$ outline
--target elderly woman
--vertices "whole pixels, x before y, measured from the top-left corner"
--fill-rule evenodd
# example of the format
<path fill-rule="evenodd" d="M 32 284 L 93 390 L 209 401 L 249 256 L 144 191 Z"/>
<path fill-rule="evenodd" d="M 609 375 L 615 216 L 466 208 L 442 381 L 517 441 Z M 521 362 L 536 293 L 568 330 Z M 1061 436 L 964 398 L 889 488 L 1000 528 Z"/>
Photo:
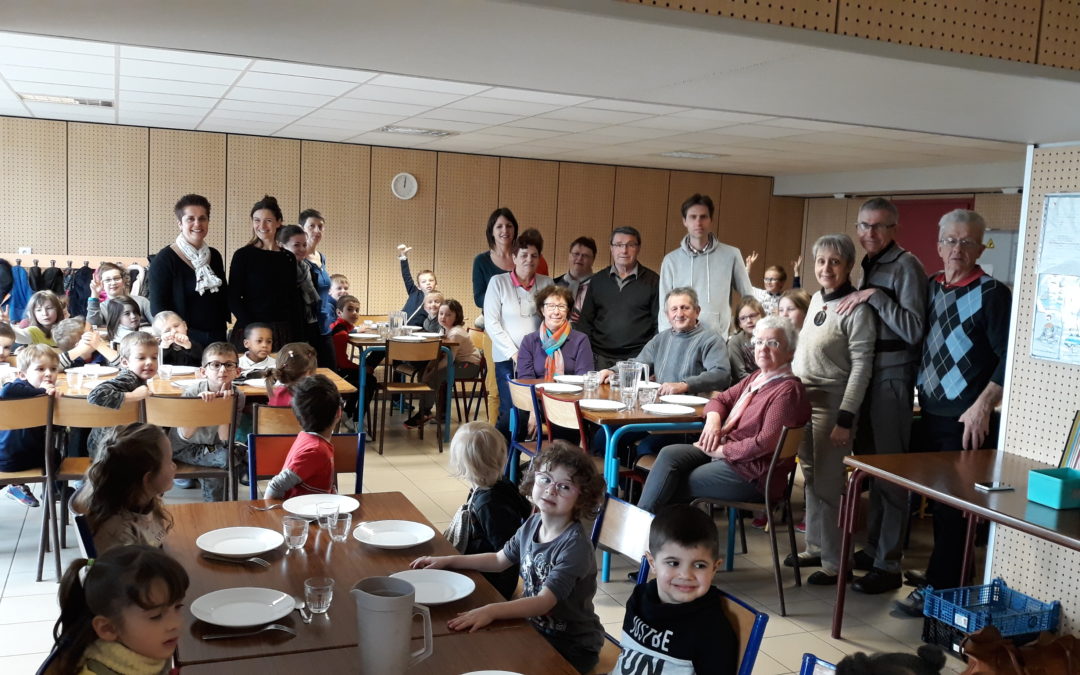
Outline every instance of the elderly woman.
<path fill-rule="evenodd" d="M 803 385 L 792 373 L 791 364 L 799 336 L 789 322 L 778 317 L 766 317 L 757 323 L 754 331 L 753 346 L 758 370 L 734 386 L 716 395 L 705 407 L 706 421 L 698 441 L 692 445 L 674 445 L 662 449 L 645 484 L 639 506 L 653 513 L 672 501 L 687 501 L 701 497 L 746 501 L 763 501 L 767 489 L 769 496 L 779 498 L 784 491 L 786 470 L 774 472 L 772 484 L 766 485 L 768 469 L 783 427 L 803 427 L 810 418 L 810 408 Z"/>
<path fill-rule="evenodd" d="M 149 271 L 150 308 L 153 314 L 168 310 L 178 313 L 187 324 L 191 341 L 206 345 L 225 339 L 229 310 L 225 270 L 221 253 L 206 243 L 210 220 L 210 202 L 201 195 L 189 194 L 180 198 L 174 208 L 179 232 L 175 242 L 161 249 L 152 262 Z"/>
<path fill-rule="evenodd" d="M 804 476 L 806 499 L 806 550 L 799 554 L 800 565 L 823 567 L 808 578 L 808 584 L 832 585 L 837 582 L 841 541 L 838 516 L 845 475 L 842 459 L 850 450 L 856 416 L 871 377 L 876 335 L 876 320 L 873 310 L 862 311 L 867 305 L 861 304 L 845 316 L 836 311 L 837 303 L 855 290 L 850 281 L 855 255 L 854 243 L 845 233 L 820 237 L 813 246 L 815 276 L 823 288 L 812 297 L 792 370 L 805 383 L 812 410 L 811 424 L 798 453 Z"/>
<path fill-rule="evenodd" d="M 488 285 L 483 304 L 485 320 L 485 329 L 492 342 L 492 353 L 499 396 L 499 429 L 508 429 L 508 418 L 511 407 L 508 380 L 513 377 L 521 343 L 524 338 L 538 329 L 540 321 L 535 300 L 536 293 L 553 284 L 552 278 L 537 274 L 537 266 L 544 241 L 537 230 L 530 229 L 523 232 L 515 241 L 513 247 L 514 270 L 492 277 Z"/>
<path fill-rule="evenodd" d="M 521 342 L 516 370 L 518 378 L 539 378 L 551 380 L 554 375 L 572 374 L 576 375 L 583 374 L 593 369 L 593 359 L 591 345 L 587 336 L 580 332 L 572 330 L 568 316 L 573 306 L 573 296 L 567 287 L 553 285 L 536 292 L 535 305 L 543 319 L 539 330 L 525 336 Z"/>

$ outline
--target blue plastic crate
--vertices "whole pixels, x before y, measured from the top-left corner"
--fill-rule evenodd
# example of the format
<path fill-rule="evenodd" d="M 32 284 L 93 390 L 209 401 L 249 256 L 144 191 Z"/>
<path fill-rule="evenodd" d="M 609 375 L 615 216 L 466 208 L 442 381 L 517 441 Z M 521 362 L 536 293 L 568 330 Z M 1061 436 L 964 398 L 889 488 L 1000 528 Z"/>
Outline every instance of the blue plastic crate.
<path fill-rule="evenodd" d="M 1046 631 L 1056 631 L 1060 617 L 1060 603 L 1056 601 L 1045 603 L 1010 588 L 999 578 L 986 585 L 937 590 L 927 587 L 925 594 L 924 615 L 967 633 L 973 633 L 988 625 L 994 625 L 1003 636 L 1009 636 Z"/>

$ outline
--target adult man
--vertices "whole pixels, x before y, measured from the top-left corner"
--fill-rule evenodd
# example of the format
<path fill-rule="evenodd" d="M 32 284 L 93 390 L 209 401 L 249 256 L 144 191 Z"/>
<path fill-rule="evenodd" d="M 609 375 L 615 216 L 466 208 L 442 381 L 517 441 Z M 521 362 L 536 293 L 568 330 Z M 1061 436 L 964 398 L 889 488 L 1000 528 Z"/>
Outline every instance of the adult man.
<path fill-rule="evenodd" d="M 657 322 L 659 277 L 656 273 L 638 263 L 641 239 L 638 231 L 631 227 L 620 227 L 613 230 L 610 241 L 612 265 L 598 272 L 592 277 L 579 320 L 574 326 L 589 337 L 593 349 L 595 366 L 599 369 L 610 368 L 618 361 L 633 358 L 657 332 Z"/>
<path fill-rule="evenodd" d="M 996 447 L 999 415 L 994 411 L 1002 396 L 1008 338 L 1011 294 L 1006 286 L 986 274 L 976 262 L 984 250 L 985 221 L 977 212 L 958 209 L 945 214 L 939 222 L 938 251 L 945 268 L 930 278 L 927 329 L 917 381 L 922 416 L 917 428 L 918 450 L 947 451 Z M 923 582 L 937 588 L 961 587 L 965 523 L 961 511 L 941 504 L 933 505 L 934 547 Z M 905 599 L 896 603 L 899 610 L 914 616 L 922 616 L 924 593 L 922 584 Z"/>
<path fill-rule="evenodd" d="M 574 297 L 574 304 L 570 311 L 570 321 L 575 322 L 580 319 L 580 315 L 593 271 L 592 267 L 597 251 L 595 240 L 589 237 L 582 236 L 574 240 L 570 246 L 568 260 L 569 267 L 566 273 L 554 279 L 555 285 L 566 286 Z"/>
<path fill-rule="evenodd" d="M 725 341 L 715 332 L 699 323 L 700 306 L 697 294 L 691 287 L 681 287 L 670 290 L 664 302 L 671 329 L 661 331 L 647 343 L 635 360 L 646 363 L 661 386 L 657 395 L 680 394 L 708 394 L 714 391 L 726 389 L 730 381 Z M 681 435 L 649 435 L 645 433 L 625 434 L 620 445 L 620 456 L 631 443 L 638 440 L 637 455 L 656 454 L 663 447 L 670 444 L 694 442 L 699 434 L 695 432 L 689 440 Z M 601 382 L 613 376 L 612 370 L 601 370 Z M 602 432 L 597 436 L 601 443 L 602 448 Z"/>
<path fill-rule="evenodd" d="M 726 339 L 729 332 L 731 320 L 731 293 L 733 285 L 741 295 L 753 295 L 753 290 L 741 252 L 735 247 L 721 243 L 712 233 L 713 202 L 710 197 L 695 193 L 682 203 L 681 212 L 687 235 L 677 249 L 667 254 L 662 262 L 660 278 L 660 293 L 663 297 L 674 287 L 690 287 L 697 291 L 702 304 L 700 321 Z M 658 328 L 663 331 L 669 327 L 667 318 L 661 310 L 658 319 Z"/>
<path fill-rule="evenodd" d="M 860 208 L 857 226 L 859 241 L 867 255 L 862 259 L 863 277 L 860 290 L 846 296 L 835 309 L 843 315 L 865 302 L 874 309 L 877 317 L 877 334 L 873 376 L 862 403 L 855 440 L 855 454 L 887 454 L 907 451 L 909 446 L 915 372 L 921 356 L 920 346 L 924 331 L 927 282 L 923 266 L 914 255 L 900 247 L 894 240 L 899 215 L 895 205 L 882 197 L 867 200 Z M 902 540 L 907 518 L 907 491 L 891 483 L 876 480 L 871 488 L 867 545 L 854 555 L 856 568 L 868 570 L 868 574 L 854 581 L 853 589 L 865 593 L 880 593 L 899 588 L 902 584 L 901 572 Z"/>

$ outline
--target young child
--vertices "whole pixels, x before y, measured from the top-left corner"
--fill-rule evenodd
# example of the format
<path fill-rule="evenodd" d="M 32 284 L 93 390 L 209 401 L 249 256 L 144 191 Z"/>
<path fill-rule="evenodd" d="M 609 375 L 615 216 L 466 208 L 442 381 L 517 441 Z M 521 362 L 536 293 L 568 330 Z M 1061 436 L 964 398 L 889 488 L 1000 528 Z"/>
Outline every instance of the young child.
<path fill-rule="evenodd" d="M 612 672 L 654 672 L 696 674 L 735 675 L 739 643 L 723 612 L 719 590 L 711 585 L 720 563 L 718 531 L 713 520 L 701 510 L 685 505 L 673 505 L 662 510 L 654 519 L 650 528 L 647 558 L 657 578 L 635 587 L 626 605 L 621 643 L 622 653 Z"/>
<path fill-rule="evenodd" d="M 161 495 L 172 487 L 176 469 L 172 448 L 165 434 L 158 426 L 137 422 L 109 430 L 100 452 L 88 471 L 88 479 L 71 500 L 73 510 L 86 516 L 98 554 L 117 546 L 140 544 L 159 547 L 172 524 L 172 518 L 164 507 Z"/>
<path fill-rule="evenodd" d="M 340 297 L 349 293 L 350 283 L 347 277 L 341 274 L 333 274 L 331 277 L 331 286 L 329 291 L 329 295 L 335 302 L 340 299 Z"/>
<path fill-rule="evenodd" d="M 270 369 L 276 367 L 276 360 L 271 354 L 273 347 L 273 330 L 267 323 L 254 322 L 245 326 L 243 345 L 246 350 L 239 358 L 240 375 L 248 376 L 252 371 Z"/>
<path fill-rule="evenodd" d="M 56 378 L 59 372 L 59 358 L 55 350 L 43 344 L 32 344 L 20 351 L 17 360 L 18 378 L 0 387 L 0 400 L 23 399 L 45 394 L 59 397 L 59 391 L 55 389 Z M 28 429 L 0 431 L 0 472 L 17 472 L 43 466 L 46 430 L 45 425 Z M 40 503 L 25 484 L 12 484 L 5 489 L 6 496 L 30 507 L 39 507 Z"/>
<path fill-rule="evenodd" d="M 317 357 L 314 348 L 305 343 L 294 342 L 284 345 L 278 354 L 276 366 L 266 371 L 265 384 L 268 396 L 268 403 L 272 406 L 287 406 L 291 404 L 293 395 L 292 387 L 304 378 L 315 374 L 317 369 Z"/>
<path fill-rule="evenodd" d="M 457 547 L 463 554 L 494 553 L 501 551 L 531 512 L 531 506 L 513 483 L 503 477 L 506 460 L 506 440 L 490 423 L 475 421 L 461 426 L 450 443 L 450 465 L 455 474 L 465 479 L 471 486 L 466 507 L 466 517 L 471 518 L 471 530 L 468 541 Z M 510 599 L 516 587 L 519 570 L 517 565 L 512 565 L 501 572 L 484 573 L 485 577 L 506 599 Z"/>
<path fill-rule="evenodd" d="M 534 460 L 521 488 L 522 494 L 528 494 L 539 513 L 531 515 L 499 552 L 439 557 L 420 557 L 411 564 L 411 568 L 472 569 L 484 572 L 500 572 L 517 563 L 524 586 L 523 598 L 491 604 L 464 613 L 447 622 L 451 630 L 478 630 L 499 619 L 527 618 L 555 649 L 581 673 L 588 672 L 597 662 L 604 638 L 602 627 L 592 605 L 597 586 L 594 548 L 581 520 L 595 515 L 602 501 L 605 485 L 590 456 L 570 443 L 559 440 Z"/>
<path fill-rule="evenodd" d="M 153 334 L 158 337 L 159 341 L 161 364 L 184 366 L 199 366 L 201 361 L 203 346 L 189 338 L 187 323 L 176 312 L 165 310 L 155 314 L 152 325 Z"/>
<path fill-rule="evenodd" d="M 164 675 L 170 672 L 171 662 L 184 621 L 183 601 L 189 585 L 188 575 L 181 565 L 162 551 L 144 546 L 123 546 L 114 548 L 93 560 L 79 559 L 73 561 L 62 578 L 59 588 L 60 616 L 52 632 L 56 639 L 55 653 L 45 675 L 112 673 L 126 675 Z"/>
<path fill-rule="evenodd" d="M 57 295 L 50 291 L 36 291 L 30 298 L 26 306 L 24 320 L 25 327 L 12 325 L 12 329 L 16 336 L 16 344 L 33 344 L 42 343 L 55 347 L 55 343 L 52 337 L 52 329 L 65 315 L 63 303 Z"/>
<path fill-rule="evenodd" d="M 437 315 L 439 326 L 446 340 L 456 342 L 450 349 L 455 363 L 455 378 L 473 378 L 479 375 L 480 367 L 480 354 L 468 334 L 468 330 L 464 327 L 463 307 L 456 299 L 448 299 L 440 306 Z M 444 416 L 446 365 L 441 356 L 437 364 L 429 364 L 422 376 L 423 381 L 433 387 L 437 393 L 424 393 L 420 399 L 419 411 L 404 422 L 406 428 L 412 429 L 428 422 L 431 418 L 431 408 L 438 400 L 439 406 L 436 412 L 440 419 Z"/>
<path fill-rule="evenodd" d="M 346 294 L 340 297 L 336 302 L 336 310 L 337 318 L 330 326 L 329 332 L 334 346 L 335 356 L 335 370 L 347 379 L 351 375 L 355 377 L 359 366 L 349 358 L 348 349 L 349 344 L 348 336 L 355 328 L 357 320 L 360 314 L 360 301 L 354 296 Z"/>
<path fill-rule="evenodd" d="M 16 342 L 16 333 L 10 324 L 5 322 L 0 322 L 0 360 L 8 358 L 12 354 L 12 350 Z"/>
<path fill-rule="evenodd" d="M 210 344 L 203 352 L 199 378 L 183 390 L 182 398 L 200 398 L 207 401 L 217 398 L 237 397 L 237 408 L 242 409 L 245 402 L 244 394 L 234 386 L 233 381 L 237 374 L 237 351 L 231 343 L 221 341 Z M 173 460 L 197 466 L 223 468 L 227 467 L 231 449 L 228 424 L 219 426 L 191 427 L 178 427 L 170 430 L 169 437 L 173 452 Z M 224 500 L 224 482 L 219 478 L 204 478 L 199 478 L 205 502 Z"/>
<path fill-rule="evenodd" d="M 411 274 L 407 255 L 411 248 L 403 244 L 397 247 L 404 286 L 408 297 L 402 311 L 407 314 L 407 325 L 423 326 L 426 318 L 424 312 L 419 311 L 425 304 L 426 295 L 435 290 L 437 286 L 437 280 L 433 271 L 426 269 L 421 271 L 417 276 L 415 284 Z M 428 312 L 427 317 L 434 316 L 433 312 Z"/>
<path fill-rule="evenodd" d="M 156 338 L 148 333 L 138 331 L 127 335 L 121 341 L 118 349 L 120 360 L 121 370 L 114 378 L 101 382 L 88 393 L 87 400 L 90 404 L 113 409 L 119 409 L 125 401 L 145 399 L 149 394 L 148 382 L 158 371 L 158 343 Z M 92 458 L 96 458 L 98 450 L 110 430 L 106 428 L 93 428 L 89 435 L 87 445 L 89 454 Z"/>
<path fill-rule="evenodd" d="M 738 304 L 736 313 L 738 328 L 728 339 L 727 343 L 732 385 L 740 381 L 758 369 L 754 356 L 753 348 L 751 344 L 752 334 L 757 322 L 765 316 L 762 306 L 754 297 L 744 296 Z"/>
<path fill-rule="evenodd" d="M 336 387 L 330 379 L 322 375 L 313 375 L 296 382 L 291 405 L 302 429 L 288 452 L 282 470 L 270 480 L 264 493 L 264 499 L 283 499 L 306 494 L 327 494 L 335 492 L 334 449 L 330 438 L 341 418 L 341 399 Z"/>
<path fill-rule="evenodd" d="M 143 319 L 139 304 L 129 296 L 123 295 L 106 301 L 109 317 L 106 323 L 107 335 L 110 345 L 116 345 L 128 334 L 138 331 Z"/>
<path fill-rule="evenodd" d="M 59 354 L 61 371 L 91 363 L 115 366 L 119 366 L 119 356 L 82 316 L 62 320 L 53 328 L 53 335 Z"/>
<path fill-rule="evenodd" d="M 426 316 L 421 323 L 424 332 L 436 333 L 440 333 L 441 329 L 438 319 L 438 313 L 439 309 L 445 301 L 444 295 L 440 292 L 436 291 L 432 291 L 424 295 L 423 306 L 424 312 Z"/>
<path fill-rule="evenodd" d="M 106 326 L 109 316 L 108 301 L 129 294 L 126 279 L 126 271 L 118 265 L 108 262 L 103 262 L 91 277 L 90 284 L 90 295 L 87 300 L 86 315 L 87 319 L 94 327 Z M 139 305 L 143 323 L 150 323 L 152 318 L 149 299 L 141 296 L 134 295 L 130 297 Z M 79 307 L 72 310 L 77 312 Z M 105 297 L 101 297 L 103 292 Z"/>

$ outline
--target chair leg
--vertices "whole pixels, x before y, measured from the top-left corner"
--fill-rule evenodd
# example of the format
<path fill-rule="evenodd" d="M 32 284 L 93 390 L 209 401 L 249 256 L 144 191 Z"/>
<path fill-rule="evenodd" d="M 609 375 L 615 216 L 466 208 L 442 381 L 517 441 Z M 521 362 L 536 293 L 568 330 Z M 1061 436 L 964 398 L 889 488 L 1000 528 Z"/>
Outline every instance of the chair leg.
<path fill-rule="evenodd" d="M 382 402 L 381 406 L 375 406 L 381 410 L 379 415 L 380 419 L 379 424 L 378 454 L 383 455 L 383 447 L 385 434 L 386 412 L 387 405 L 390 403 L 390 394 L 387 392 Z"/>
<path fill-rule="evenodd" d="M 455 408 L 457 415 L 458 423 L 461 424 L 465 421 L 462 412 L 462 399 L 465 394 L 465 388 L 463 383 L 458 383 L 461 387 L 460 393 L 457 390 L 457 385 L 455 385 Z M 468 416 L 469 407 L 469 403 L 467 400 L 464 407 L 465 411 L 465 415 Z"/>
<path fill-rule="evenodd" d="M 738 513 L 738 521 L 741 544 L 742 554 L 746 555 L 748 552 L 745 529 L 745 518 L 741 511 Z"/>
<path fill-rule="evenodd" d="M 801 586 L 801 574 L 798 559 L 798 554 L 795 533 L 795 524 L 793 520 L 790 499 L 784 501 L 784 512 L 788 522 L 788 532 L 791 554 L 794 559 L 794 570 L 796 586 Z"/>
<path fill-rule="evenodd" d="M 60 548 L 67 548 L 66 536 L 69 522 L 69 499 L 67 493 L 67 481 L 62 481 L 61 486 L 62 493 L 60 496 L 60 512 L 59 516 L 60 530 Z"/>
<path fill-rule="evenodd" d="M 766 517 L 769 528 L 775 581 L 780 601 L 780 610 L 781 616 L 786 616 L 786 609 L 783 586 L 778 551 L 778 546 L 776 532 L 774 525 L 771 504 L 767 504 L 766 509 Z"/>
<path fill-rule="evenodd" d="M 439 453 L 443 453 L 443 444 L 442 421 L 440 423 L 438 413 L 435 417 L 436 422 L 437 440 L 438 449 Z M 445 422 L 449 423 L 449 419 Z"/>
<path fill-rule="evenodd" d="M 735 538 L 737 513 L 736 509 L 728 507 L 728 522 L 727 545 L 725 567 L 725 571 L 733 571 L 734 567 L 735 543 Z"/>

